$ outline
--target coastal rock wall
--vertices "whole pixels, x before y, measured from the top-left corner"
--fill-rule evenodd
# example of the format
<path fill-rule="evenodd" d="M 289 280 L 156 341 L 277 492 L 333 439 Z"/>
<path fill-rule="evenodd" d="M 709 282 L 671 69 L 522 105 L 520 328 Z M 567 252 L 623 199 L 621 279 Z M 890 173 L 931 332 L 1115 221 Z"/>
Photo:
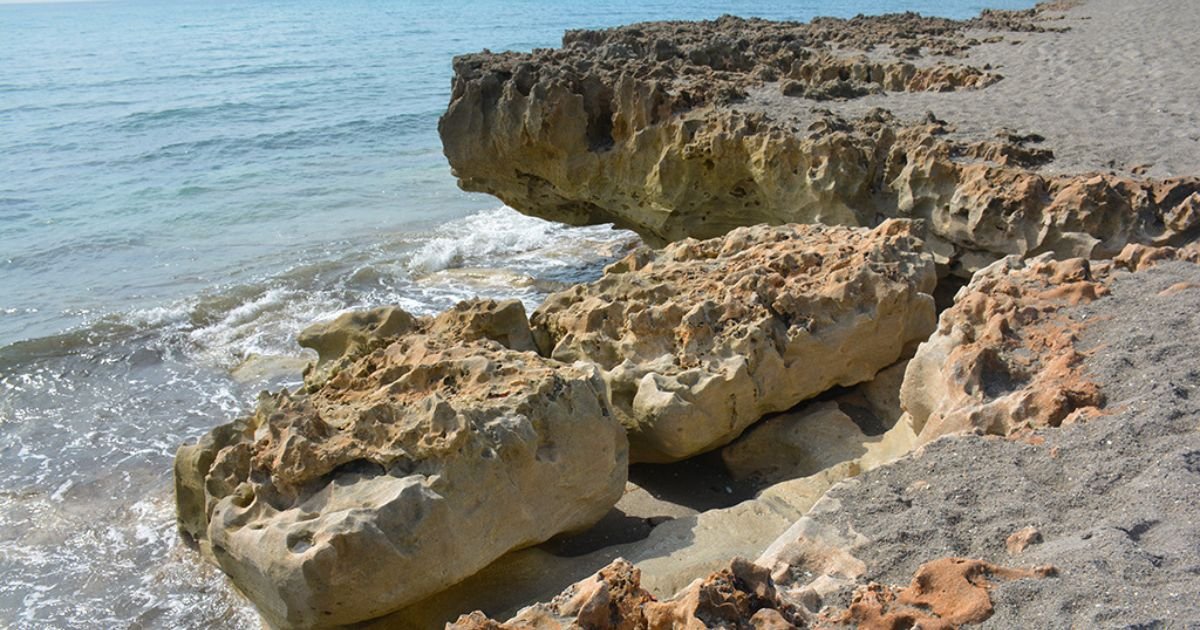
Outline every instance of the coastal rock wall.
<path fill-rule="evenodd" d="M 175 466 L 180 525 L 255 603 L 269 623 L 287 627 L 330 627 L 370 619 L 421 600 L 469 576 L 508 551 L 539 543 L 561 532 L 583 529 L 601 518 L 621 496 L 627 473 L 627 441 L 607 402 L 602 381 L 593 367 L 565 365 L 513 349 L 473 331 L 502 331 L 501 340 L 512 344 L 510 316 L 520 303 L 466 303 L 433 320 L 396 316 L 396 309 L 313 330 L 306 338 L 327 349 L 322 358 L 340 364 L 322 382 L 310 381 L 308 391 L 264 396 L 253 415 L 216 428 L 196 445 L 181 447 Z M 366 343 L 354 333 L 400 317 L 409 328 L 384 343 Z"/>
<path fill-rule="evenodd" d="M 588 361 L 598 366 L 606 381 L 615 411 L 629 432 L 634 461 L 675 461 L 722 446 L 769 412 L 780 412 L 835 386 L 848 386 L 871 379 L 878 371 L 897 361 L 908 347 L 930 334 L 935 316 L 932 291 L 936 282 L 935 266 L 905 221 L 889 221 L 872 230 L 816 225 L 742 228 L 720 239 L 681 241 L 656 252 L 643 247 L 607 269 L 602 279 L 549 296 L 530 319 L 536 341 L 543 354 L 563 362 Z"/>
<path fill-rule="evenodd" d="M 931 61 L 929 55 L 952 53 L 977 43 L 962 34 L 968 24 L 907 16 L 904 23 L 918 35 L 900 36 L 885 18 L 823 24 L 747 23 L 732 18 L 706 23 L 661 23 L 568 34 L 561 49 L 521 54 L 478 54 L 457 58 L 452 99 L 439 127 L 447 156 L 464 189 L 491 193 L 523 213 L 572 224 L 610 223 L 636 231 L 651 243 L 719 236 L 739 226 L 796 222 L 872 226 L 889 217 L 923 219 L 923 234 L 944 268 L 965 276 L 1006 255 L 1113 256 L 1127 243 L 1167 245 L 1183 242 L 1198 232 L 1200 179 L 1151 180 L 1111 175 L 1043 175 L 1035 169 L 1053 157 L 1052 152 L 1027 146 L 1030 137 L 1007 134 L 993 141 L 968 143 L 948 137 L 949 128 L 932 116 L 923 121 L 899 121 L 883 110 L 844 118 L 814 102 L 812 112 L 801 117 L 757 105 L 746 95 L 766 88 L 809 99 L 850 98 L 874 90 L 984 88 L 998 78 L 981 70 Z M 1037 28 L 1035 12 L 969 24 L 989 28 Z M 876 59 L 883 51 L 921 61 L 891 68 Z M 855 48 L 873 50 L 871 59 L 846 53 Z"/>

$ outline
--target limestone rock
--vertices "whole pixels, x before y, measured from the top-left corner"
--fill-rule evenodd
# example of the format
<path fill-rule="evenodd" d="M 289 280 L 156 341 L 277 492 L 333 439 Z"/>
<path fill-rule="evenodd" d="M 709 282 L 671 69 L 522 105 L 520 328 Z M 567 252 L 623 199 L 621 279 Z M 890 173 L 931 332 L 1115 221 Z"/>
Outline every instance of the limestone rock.
<path fill-rule="evenodd" d="M 723 235 L 739 225 L 809 223 L 873 226 L 888 217 L 923 219 L 923 235 L 944 270 L 966 276 L 1004 256 L 1052 252 L 1061 257 L 1110 257 L 1127 244 L 1173 245 L 1190 239 L 1200 216 L 1200 179 L 1151 180 L 1103 174 L 1049 175 L 1033 170 L 1053 157 L 1051 151 L 1025 147 L 1026 136 L 1008 135 L 982 144 L 953 140 L 940 120 L 900 121 L 880 109 L 848 121 L 824 109 L 802 117 L 781 114 L 758 94 L 784 92 L 815 99 L 848 98 L 880 90 L 980 89 L 998 79 L 986 71 L 959 65 L 873 60 L 841 51 L 888 45 L 903 58 L 911 51 L 955 52 L 971 47 L 966 28 L 1037 29 L 1037 12 L 996 19 L 991 13 L 972 24 L 902 15 L 800 24 L 724 19 L 713 22 L 645 24 L 619 29 L 567 33 L 562 49 L 458 57 L 451 100 L 439 126 L 446 154 L 463 189 L 493 194 L 523 213 L 571 224 L 611 223 L 634 230 L 651 244 Z"/>
<path fill-rule="evenodd" d="M 399 307 L 387 306 L 364 311 L 352 311 L 344 314 L 331 321 L 309 326 L 298 335 L 297 341 L 300 346 L 314 350 L 318 353 L 318 360 L 305 369 L 304 375 L 306 383 L 317 386 L 339 369 L 346 366 L 354 359 L 381 345 L 387 340 L 413 330 L 417 324 L 417 320 Z"/>
<path fill-rule="evenodd" d="M 1098 298 L 1107 292 L 1102 281 L 1112 266 L 1106 263 L 1092 264 L 1082 258 L 1056 262 L 1047 255 L 1025 261 L 1010 257 L 981 270 L 956 297 L 955 304 L 941 315 L 937 332 L 921 345 L 909 365 L 901 392 L 902 402 L 923 442 L 950 433 L 971 430 L 1006 436 L 1023 429 L 1059 425 L 1078 414 L 1096 412 L 1104 401 L 1103 395 L 1081 370 L 1082 355 L 1075 345 L 1081 324 L 1058 315 L 1063 307 Z"/>
<path fill-rule="evenodd" d="M 754 498 L 729 507 L 676 518 L 654 527 L 646 539 L 599 549 L 584 556 L 567 557 L 555 556 L 541 548 L 524 549 L 510 554 L 444 592 L 369 626 L 373 630 L 419 630 L 440 625 L 458 616 L 462 611 L 479 608 L 511 616 L 530 601 L 549 600 L 567 584 L 577 581 L 620 557 L 634 564 L 641 573 L 641 587 L 657 598 L 667 598 L 688 586 L 697 577 L 726 567 L 731 556 L 760 557 L 757 564 L 774 567 L 779 555 L 773 549 L 789 536 L 785 532 L 820 502 L 826 491 L 836 484 L 899 458 L 909 452 L 918 441 L 910 425 L 900 421 L 883 435 L 864 437 L 860 445 L 864 453 L 855 459 L 839 463 L 806 477 L 789 479 L 763 489 Z"/>
<path fill-rule="evenodd" d="M 900 398 L 912 425 L 924 443 L 946 434 L 969 431 L 1008 436 L 1047 426 L 1054 426 L 1100 413 L 1106 399 L 1081 366 L 1085 355 L 1077 341 L 1085 323 L 1062 315 L 1064 307 L 1092 301 L 1107 294 L 1114 270 L 1136 271 L 1166 260 L 1200 262 L 1200 249 L 1194 245 L 1182 248 L 1129 245 L 1111 261 L 1090 261 L 1079 258 L 1057 261 L 1048 254 L 1023 261 L 1011 256 L 982 270 L 956 295 L 955 304 L 941 315 L 937 331 L 919 349 L 907 368 Z"/>
<path fill-rule="evenodd" d="M 326 360 L 346 360 L 328 378 L 303 392 L 264 395 L 253 415 L 215 429 L 197 444 L 180 448 L 175 467 L 180 525 L 256 605 L 270 624 L 288 627 L 329 627 L 369 619 L 414 603 L 472 575 L 505 552 L 541 542 L 561 532 L 585 528 L 602 517 L 621 496 L 626 477 L 628 442 L 609 407 L 600 377 L 592 366 L 562 364 L 504 346 L 528 344 L 528 333 L 513 335 L 514 326 L 483 323 L 510 322 L 511 310 L 476 301 L 434 319 L 396 315 L 350 321 L 351 333 L 316 335 Z M 370 339 L 387 321 L 403 321 L 410 331 L 381 344 Z M 504 344 L 487 337 L 497 333 Z"/>
<path fill-rule="evenodd" d="M 489 338 L 510 349 L 521 351 L 535 351 L 523 304 L 517 300 L 475 300 L 462 302 L 434 318 L 415 318 L 395 305 L 345 313 L 331 321 L 312 325 L 298 335 L 298 345 L 318 351 L 318 360 L 305 370 L 305 383 L 311 388 L 319 387 L 325 380 L 370 351 L 386 346 L 401 335 L 421 331 L 466 342 Z"/>
<path fill-rule="evenodd" d="M 601 280 L 551 295 L 530 319 L 541 353 L 563 362 L 591 361 L 601 368 L 619 419 L 628 428 L 634 460 L 663 462 L 681 459 L 726 444 L 767 413 L 783 411 L 834 386 L 848 386 L 871 378 L 878 370 L 895 362 L 910 344 L 929 335 L 934 319 L 934 265 L 905 221 L 890 221 L 873 230 L 812 226 L 753 227 L 736 230 L 722 239 L 679 242 L 656 252 L 641 248 L 608 268 Z"/>
<path fill-rule="evenodd" d="M 627 561 L 619 559 L 592 576 L 569 587 L 550 602 L 531 606 L 506 623 L 499 623 L 489 619 L 480 612 L 464 615 L 456 622 L 447 626 L 447 630 L 565 630 L 569 628 L 586 628 L 600 630 L 701 630 L 713 627 L 764 630 L 806 628 L 808 619 L 804 611 L 780 599 L 766 570 L 740 558 L 735 558 L 724 568 L 703 579 L 697 579 L 686 589 L 668 601 L 658 601 L 640 586 L 640 571 Z"/>
<path fill-rule="evenodd" d="M 1007 568 L 976 559 L 956 558 L 942 558 L 921 565 L 908 588 L 901 589 L 875 584 L 866 585 L 855 592 L 851 605 L 844 611 L 828 611 L 821 616 L 829 624 L 862 629 L 917 628 L 936 630 L 952 630 L 964 625 L 981 623 L 991 617 L 994 610 L 989 592 L 992 580 L 1008 580 L 1051 577 L 1057 574 L 1053 567 L 1043 566 L 1028 570 Z"/>

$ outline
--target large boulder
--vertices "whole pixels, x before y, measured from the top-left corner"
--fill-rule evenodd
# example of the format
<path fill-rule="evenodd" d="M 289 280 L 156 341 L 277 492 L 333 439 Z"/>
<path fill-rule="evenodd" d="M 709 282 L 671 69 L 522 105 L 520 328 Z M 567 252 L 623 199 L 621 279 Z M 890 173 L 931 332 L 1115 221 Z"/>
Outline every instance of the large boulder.
<path fill-rule="evenodd" d="M 935 266 L 906 221 L 889 221 L 873 230 L 815 225 L 761 226 L 736 230 L 724 238 L 676 243 L 658 251 L 641 248 L 608 268 L 600 280 L 552 295 L 531 317 L 535 340 L 543 354 L 563 362 L 588 361 L 598 365 L 609 387 L 613 408 L 629 432 L 632 457 L 637 461 L 665 462 L 682 459 L 726 444 L 765 414 L 782 411 L 835 386 L 847 386 L 871 379 L 879 370 L 897 361 L 908 346 L 927 337 L 936 321 L 932 293 L 936 280 Z"/>
<path fill-rule="evenodd" d="M 503 331 L 502 340 L 515 346 L 510 308 L 494 302 L 468 303 L 437 319 L 401 317 L 408 331 L 388 342 L 328 343 L 322 358 L 339 366 L 304 391 L 263 396 L 254 414 L 215 429 L 197 444 L 180 448 L 175 465 L 180 526 L 256 605 L 270 624 L 286 627 L 329 627 L 370 619 L 424 599 L 477 572 L 503 554 L 595 523 L 621 497 L 627 474 L 627 441 L 605 397 L 603 380 L 592 366 L 564 364 L 511 348 L 471 331 Z M 359 331 L 362 322 L 347 322 Z"/>

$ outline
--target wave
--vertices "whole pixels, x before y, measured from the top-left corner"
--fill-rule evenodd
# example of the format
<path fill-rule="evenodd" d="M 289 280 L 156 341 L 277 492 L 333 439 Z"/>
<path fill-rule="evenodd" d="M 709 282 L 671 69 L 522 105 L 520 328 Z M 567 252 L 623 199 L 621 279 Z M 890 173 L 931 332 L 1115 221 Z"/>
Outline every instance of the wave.
<path fill-rule="evenodd" d="M 396 233 L 367 243 L 336 242 L 319 244 L 296 254 L 300 262 L 285 271 L 240 284 L 216 286 L 201 293 L 156 306 L 95 315 L 87 324 L 60 334 L 0 346 L 0 369 L 19 371 L 22 364 L 103 348 L 124 355 L 147 350 L 156 355 L 174 357 L 213 369 L 231 370 L 255 357 L 303 357 L 294 339 L 301 329 L 351 309 L 396 304 L 418 315 L 433 314 L 469 297 L 518 298 L 532 308 L 548 293 L 568 283 L 590 280 L 598 275 L 602 267 L 638 241 L 631 233 L 600 226 L 572 228 L 525 216 L 505 206 L 446 223 L 433 231 Z"/>
<path fill-rule="evenodd" d="M 629 233 L 614 230 L 610 225 L 574 228 L 523 215 L 505 205 L 500 208 L 475 214 L 465 219 L 448 224 L 436 232 L 411 258 L 410 267 L 413 271 L 427 273 L 500 259 L 521 263 L 538 262 L 555 267 L 565 261 L 553 255 L 553 250 L 567 248 L 572 240 L 587 242 L 597 246 L 622 244 L 630 241 Z M 530 258 L 523 256 L 532 252 L 540 252 L 547 257 Z"/>
<path fill-rule="evenodd" d="M 111 163 L 116 164 L 140 164 L 180 158 L 226 160 L 263 152 L 276 152 L 293 149 L 311 150 L 316 147 L 358 142 L 370 144 L 385 138 L 394 143 L 398 137 L 427 129 L 441 112 L 433 110 L 416 114 L 399 114 L 377 119 L 357 119 L 333 124 L 248 136 L 221 136 L 192 141 L 168 144 L 138 155 Z"/>
<path fill-rule="evenodd" d="M 112 124 L 114 128 L 124 132 L 145 130 L 157 126 L 175 125 L 182 121 L 211 119 L 220 121 L 225 124 L 237 121 L 265 121 L 269 114 L 276 114 L 287 107 L 277 103 L 266 105 L 247 102 L 223 102 L 214 104 L 170 108 L 153 111 L 139 111 L 127 115 Z"/>

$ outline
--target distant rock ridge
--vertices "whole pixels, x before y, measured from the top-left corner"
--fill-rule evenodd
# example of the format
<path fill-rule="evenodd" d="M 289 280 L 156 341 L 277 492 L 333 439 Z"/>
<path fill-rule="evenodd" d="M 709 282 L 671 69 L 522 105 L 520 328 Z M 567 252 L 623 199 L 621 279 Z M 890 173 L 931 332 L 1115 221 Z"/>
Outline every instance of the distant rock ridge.
<path fill-rule="evenodd" d="M 1051 150 L 1035 147 L 1037 136 L 1006 133 L 989 142 L 951 141 L 948 126 L 931 115 L 924 121 L 900 121 L 884 110 L 845 118 L 814 101 L 811 115 L 801 119 L 743 105 L 745 91 L 773 83 L 786 93 L 809 99 L 847 98 L 877 90 L 983 89 L 998 78 L 990 72 L 946 62 L 953 54 L 978 43 L 967 34 L 984 29 L 1046 29 L 1041 9 L 1021 12 L 991 12 L 976 21 L 958 22 L 909 14 L 800 24 L 722 18 L 711 22 L 642 24 L 606 30 L 568 32 L 561 49 L 458 57 L 451 100 L 439 126 L 446 154 L 463 189 L 491 193 L 526 214 L 575 225 L 609 223 L 635 230 L 650 243 L 719 236 L 741 225 L 811 223 L 873 226 L 890 217 L 921 219 L 923 237 L 944 271 L 966 276 L 1004 256 L 1051 252 L 1060 257 L 1112 257 L 1127 244 L 1176 245 L 1193 238 L 1200 227 L 1200 179 L 1155 180 L 1102 174 L 1042 175 L 1036 168 L 1054 158 Z"/>

